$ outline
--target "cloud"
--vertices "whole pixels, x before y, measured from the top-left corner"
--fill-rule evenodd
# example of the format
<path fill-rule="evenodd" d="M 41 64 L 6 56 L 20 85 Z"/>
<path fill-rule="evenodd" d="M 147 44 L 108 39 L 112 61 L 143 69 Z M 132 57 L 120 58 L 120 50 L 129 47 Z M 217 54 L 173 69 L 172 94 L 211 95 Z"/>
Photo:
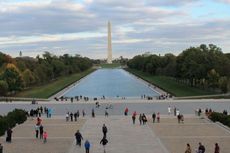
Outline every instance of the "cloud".
<path fill-rule="evenodd" d="M 157 53 L 162 53 L 172 51 L 177 53 L 192 45 L 198 45 L 202 43 L 212 43 L 221 45 L 220 47 L 230 51 L 229 42 L 230 31 L 228 27 L 230 27 L 230 14 L 225 7 L 225 13 L 220 9 L 216 10 L 213 5 L 212 0 L 203 1 L 199 0 L 185 0 L 181 1 L 175 0 L 142 0 L 70 0 L 22 0 L 19 3 L 14 0 L 0 1 L 0 50 L 8 52 L 16 57 L 20 50 L 27 54 L 36 56 L 44 51 L 48 51 L 61 53 L 80 54 L 94 58 L 97 57 L 104 58 L 107 48 L 107 23 L 109 19 L 112 24 L 112 38 L 114 55 L 118 57 L 122 55 L 130 57 L 136 54 L 147 51 L 153 51 Z M 205 13 L 208 8 L 212 14 L 219 14 L 214 17 Z M 205 5 L 211 3 L 212 5 Z M 203 12 L 204 6 L 206 8 Z"/>

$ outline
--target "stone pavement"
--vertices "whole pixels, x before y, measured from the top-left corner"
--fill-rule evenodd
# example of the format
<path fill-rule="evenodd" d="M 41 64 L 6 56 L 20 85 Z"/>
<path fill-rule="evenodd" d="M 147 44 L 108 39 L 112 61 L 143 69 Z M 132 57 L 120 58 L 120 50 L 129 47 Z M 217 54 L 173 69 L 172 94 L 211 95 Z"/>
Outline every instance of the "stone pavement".
<path fill-rule="evenodd" d="M 42 123 L 44 127 L 44 131 L 48 131 L 48 139 L 46 144 L 43 144 L 43 141 L 35 138 L 35 124 L 36 120 L 35 119 L 33 120 L 30 118 L 23 124 L 16 126 L 13 130 L 12 139 L 12 143 L 6 143 L 5 141 L 5 137 L 1 137 L 0 139 L 0 143 L 2 143 L 3 147 L 3 153 L 66 153 L 66 149 L 67 151 L 71 145 L 73 141 L 74 134 L 76 130 L 81 128 L 85 121 L 84 119 L 81 119 L 76 122 L 65 122 L 65 118 L 63 117 L 62 119 L 58 118 L 54 119 L 43 119 Z"/>
<path fill-rule="evenodd" d="M 185 115 L 185 122 L 182 124 L 178 124 L 176 118 L 171 115 L 161 115 L 161 123 L 151 123 L 151 116 L 147 116 L 149 120 L 147 125 L 140 125 L 137 119 L 135 125 L 132 124 L 131 116 L 116 116 L 114 115 L 107 118 L 103 116 L 96 116 L 96 118 L 87 117 L 83 119 L 81 118 L 76 122 L 66 122 L 63 116 L 56 116 L 51 119 L 43 119 L 42 123 L 48 133 L 48 142 L 44 145 L 41 140 L 34 137 L 34 128 L 35 120 L 28 119 L 24 124 L 20 125 L 13 129 L 13 140 L 11 144 L 5 142 L 5 138 L 1 136 L 0 141 L 4 147 L 4 153 L 81 153 L 85 153 L 84 146 L 80 147 L 75 145 L 74 134 L 78 128 L 84 137 L 83 144 L 86 139 L 90 140 L 91 146 L 90 153 L 103 153 L 104 148 L 99 143 L 102 138 L 102 125 L 106 124 L 108 131 L 108 139 L 109 143 L 106 147 L 106 153 L 182 153 L 185 151 L 186 143 L 190 143 L 193 153 L 197 148 L 198 142 L 202 142 L 205 145 L 207 153 L 212 153 L 214 148 L 214 143 L 219 143 L 221 149 L 221 153 L 229 153 L 230 147 L 230 131 L 220 126 L 205 119 L 201 119 L 192 115 Z"/>
<path fill-rule="evenodd" d="M 159 138 L 156 137 L 154 132 L 150 129 L 148 125 L 140 126 L 138 122 L 133 126 L 130 116 L 111 116 L 107 118 L 103 116 L 98 116 L 95 118 L 88 118 L 81 132 L 85 140 L 88 139 L 92 145 L 90 152 L 95 153 L 103 153 L 103 146 L 99 144 L 99 143 L 103 136 L 102 131 L 102 124 L 106 124 L 108 131 L 108 135 L 107 135 L 109 143 L 106 147 L 106 153 L 154 153 L 169 153 L 161 143 Z M 70 153 L 83 153 L 85 149 L 75 146 L 75 142 L 74 142 L 69 152 Z"/>
<path fill-rule="evenodd" d="M 165 118 L 161 119 L 161 123 L 148 123 L 149 125 L 161 140 L 162 142 L 170 152 L 171 153 L 181 153 L 185 152 L 186 144 L 189 143 L 192 149 L 192 153 L 196 151 L 198 147 L 198 143 L 200 142 L 205 146 L 206 150 L 207 153 L 213 153 L 214 151 L 214 143 L 218 143 L 220 147 L 221 153 L 229 153 L 230 151 L 230 131 L 215 123 L 209 121 L 209 120 L 196 117 L 185 117 L 185 122 L 182 124 L 178 124 L 177 119 L 172 117 L 168 118 Z"/>

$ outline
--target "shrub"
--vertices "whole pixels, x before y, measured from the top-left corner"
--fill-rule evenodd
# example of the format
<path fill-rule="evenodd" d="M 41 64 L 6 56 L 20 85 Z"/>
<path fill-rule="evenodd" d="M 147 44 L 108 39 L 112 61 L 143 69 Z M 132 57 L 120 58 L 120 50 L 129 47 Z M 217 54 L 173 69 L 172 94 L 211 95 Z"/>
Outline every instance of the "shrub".
<path fill-rule="evenodd" d="M 220 122 L 225 125 L 229 127 L 230 127 L 230 115 L 226 115 L 222 113 L 214 112 L 210 114 L 212 115 L 209 116 L 209 120 L 210 119 L 214 122 L 218 121 L 219 122 Z"/>
<path fill-rule="evenodd" d="M 26 111 L 18 109 L 13 110 L 12 112 L 10 112 L 5 116 L 0 116 L 0 136 L 4 135 L 5 131 L 9 128 L 13 128 L 16 124 L 20 124 L 26 121 L 27 117 L 27 115 Z"/>

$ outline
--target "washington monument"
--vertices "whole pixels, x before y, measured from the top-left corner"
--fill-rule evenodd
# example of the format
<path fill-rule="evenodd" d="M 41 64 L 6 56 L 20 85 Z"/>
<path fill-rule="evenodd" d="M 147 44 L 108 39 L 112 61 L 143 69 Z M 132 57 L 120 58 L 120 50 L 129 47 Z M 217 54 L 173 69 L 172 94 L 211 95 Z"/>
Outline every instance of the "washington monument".
<path fill-rule="evenodd" d="M 110 64 L 112 63 L 112 48 L 111 35 L 111 25 L 109 21 L 108 23 L 108 46 L 107 55 L 108 53 L 107 59 L 107 63 Z"/>

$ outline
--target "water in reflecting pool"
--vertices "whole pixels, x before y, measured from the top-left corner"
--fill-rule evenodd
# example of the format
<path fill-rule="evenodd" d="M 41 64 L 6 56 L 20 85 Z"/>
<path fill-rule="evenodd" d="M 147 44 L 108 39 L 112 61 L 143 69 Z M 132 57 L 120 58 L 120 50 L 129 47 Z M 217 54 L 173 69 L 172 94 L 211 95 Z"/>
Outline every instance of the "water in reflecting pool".
<path fill-rule="evenodd" d="M 83 96 L 92 97 L 102 97 L 103 95 L 106 97 L 112 98 L 119 97 L 129 97 L 138 98 L 142 96 L 140 95 L 153 96 L 158 96 L 159 94 L 142 81 L 131 75 L 129 73 L 122 69 L 99 69 L 94 72 L 82 80 L 67 92 L 66 92 L 64 96 L 69 97 L 73 97 L 81 95 Z"/>

